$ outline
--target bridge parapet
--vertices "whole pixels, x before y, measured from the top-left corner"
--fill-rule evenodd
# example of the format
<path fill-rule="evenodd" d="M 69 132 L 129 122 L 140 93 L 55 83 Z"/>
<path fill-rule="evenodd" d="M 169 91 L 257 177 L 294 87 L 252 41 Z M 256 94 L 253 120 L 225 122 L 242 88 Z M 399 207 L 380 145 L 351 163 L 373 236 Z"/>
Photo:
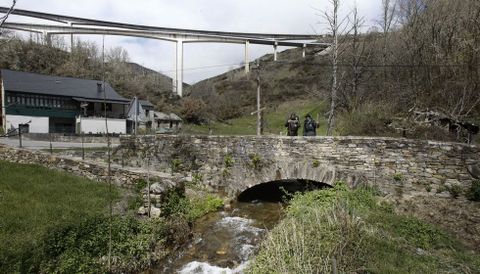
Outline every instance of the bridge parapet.
<path fill-rule="evenodd" d="M 387 194 L 401 194 L 410 197 L 421 195 L 432 195 L 455 184 L 466 189 L 478 174 L 474 174 L 480 159 L 480 150 L 478 146 L 462 144 L 391 138 L 367 137 L 320 137 L 244 136 L 182 136 L 159 135 L 137 137 L 125 136 L 121 137 L 122 148 L 129 151 L 130 160 L 126 162 L 140 163 L 147 155 L 151 155 L 156 170 L 174 169 L 189 171 L 197 175 L 197 180 L 218 190 L 224 190 L 230 195 L 234 196 L 249 188 L 261 183 L 289 179 L 304 179 L 333 184 L 338 181 L 345 181 L 351 186 L 356 186 L 361 184 L 374 185 Z"/>

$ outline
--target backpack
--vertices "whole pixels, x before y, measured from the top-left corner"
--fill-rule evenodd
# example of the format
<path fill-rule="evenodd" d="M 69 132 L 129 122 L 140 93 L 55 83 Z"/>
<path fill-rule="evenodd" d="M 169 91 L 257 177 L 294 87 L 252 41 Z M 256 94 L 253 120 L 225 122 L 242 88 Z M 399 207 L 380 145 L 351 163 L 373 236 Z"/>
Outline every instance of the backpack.
<path fill-rule="evenodd" d="M 315 122 L 313 120 L 309 120 L 305 125 L 305 130 L 309 132 L 315 131 Z"/>

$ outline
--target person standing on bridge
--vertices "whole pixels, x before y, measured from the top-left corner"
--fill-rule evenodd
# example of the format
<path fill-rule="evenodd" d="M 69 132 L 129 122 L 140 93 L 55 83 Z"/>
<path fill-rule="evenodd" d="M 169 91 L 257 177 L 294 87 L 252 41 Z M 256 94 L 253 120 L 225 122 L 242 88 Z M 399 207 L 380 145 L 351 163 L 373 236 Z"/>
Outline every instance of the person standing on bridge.
<path fill-rule="evenodd" d="M 306 136 L 316 136 L 316 130 L 319 126 L 319 124 L 312 118 L 310 114 L 307 114 L 304 123 L 303 135 Z"/>
<path fill-rule="evenodd" d="M 290 116 L 290 117 L 285 124 L 285 127 L 287 127 L 287 132 L 288 136 L 296 136 L 298 135 L 298 131 L 300 127 L 300 120 L 298 116 L 294 113 L 293 112 Z"/>

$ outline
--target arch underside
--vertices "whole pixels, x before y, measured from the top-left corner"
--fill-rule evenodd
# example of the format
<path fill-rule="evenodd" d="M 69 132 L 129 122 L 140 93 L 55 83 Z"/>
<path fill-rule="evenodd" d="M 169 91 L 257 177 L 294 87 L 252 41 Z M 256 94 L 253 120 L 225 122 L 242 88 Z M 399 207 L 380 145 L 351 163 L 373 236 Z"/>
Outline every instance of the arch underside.
<path fill-rule="evenodd" d="M 293 194 L 298 193 L 303 193 L 308 191 L 312 191 L 317 189 L 328 188 L 332 186 L 321 182 L 301 179 L 290 179 L 288 180 L 280 180 L 268 182 L 261 183 L 249 188 L 242 192 L 238 195 L 237 200 L 241 202 L 263 201 L 270 202 L 280 202 L 285 201 L 291 198 Z"/>
<path fill-rule="evenodd" d="M 335 166 L 319 164 L 313 164 L 310 162 L 303 162 L 281 161 L 269 165 L 261 170 L 254 171 L 242 169 L 232 170 L 232 174 L 231 179 L 226 186 L 230 196 L 238 197 L 242 193 L 247 190 L 261 184 L 271 182 L 285 182 L 300 181 L 317 182 L 329 186 L 334 186 L 336 182 L 340 181 L 344 182 L 352 188 L 360 184 L 366 184 L 371 176 L 365 173 L 353 170 L 347 170 L 339 169 Z"/>

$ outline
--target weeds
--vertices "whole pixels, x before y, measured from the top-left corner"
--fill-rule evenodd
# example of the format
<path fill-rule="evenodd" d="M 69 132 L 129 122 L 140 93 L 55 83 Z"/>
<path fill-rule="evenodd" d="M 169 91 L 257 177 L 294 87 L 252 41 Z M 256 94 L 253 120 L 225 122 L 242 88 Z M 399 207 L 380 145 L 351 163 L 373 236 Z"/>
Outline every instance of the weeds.
<path fill-rule="evenodd" d="M 179 159 L 175 159 L 171 160 L 170 164 L 171 170 L 174 173 L 179 172 L 181 169 L 182 165 L 182 161 Z"/>
<path fill-rule="evenodd" d="M 261 168 L 261 161 L 262 163 L 261 157 L 257 154 L 251 154 L 249 155 L 250 161 L 250 166 L 256 170 L 260 170 Z"/>
<path fill-rule="evenodd" d="M 332 189 L 325 189 L 294 196 L 289 206 L 284 220 L 268 234 L 257 256 L 247 269 L 246 273 L 332 273 L 335 259 L 338 273 L 447 273 L 470 272 L 480 266 L 480 256 L 467 251 L 449 235 L 436 227 L 414 218 L 395 214 L 392 205 L 376 198 L 374 189 L 360 188 L 352 191 L 345 188 L 343 184 L 338 184 Z M 421 248 L 422 255 L 416 253 Z"/>
<path fill-rule="evenodd" d="M 226 156 L 225 154 L 224 160 L 224 164 L 226 168 L 229 168 L 233 166 L 234 162 L 233 158 L 231 154 L 227 154 Z"/>

